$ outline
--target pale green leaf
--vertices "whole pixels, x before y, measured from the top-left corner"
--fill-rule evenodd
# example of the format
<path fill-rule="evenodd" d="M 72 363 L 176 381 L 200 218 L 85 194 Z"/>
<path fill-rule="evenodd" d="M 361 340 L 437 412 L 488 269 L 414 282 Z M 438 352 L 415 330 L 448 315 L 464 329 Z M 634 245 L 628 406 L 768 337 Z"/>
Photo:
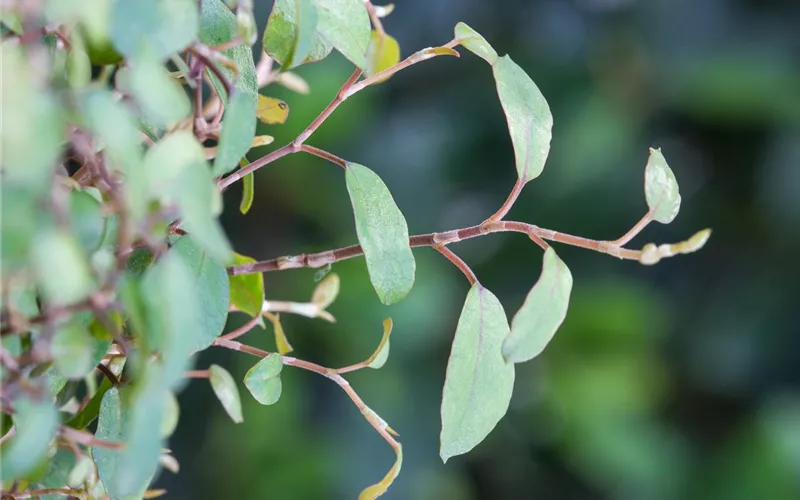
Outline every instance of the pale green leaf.
<path fill-rule="evenodd" d="M 468 452 L 482 441 L 506 413 L 513 390 L 515 372 L 513 364 L 506 363 L 501 352 L 501 344 L 509 332 L 508 322 L 502 306 L 496 297 L 477 282 L 469 291 L 459 320 L 447 366 L 441 409 L 442 427 L 440 439 L 440 456 L 445 463 L 450 457 Z"/>
<path fill-rule="evenodd" d="M 84 251 L 90 253 L 98 249 L 103 239 L 105 227 L 105 221 L 101 209 L 100 203 L 92 195 L 84 191 L 72 190 L 69 194 L 69 216 L 71 228 Z"/>
<path fill-rule="evenodd" d="M 461 45 L 471 51 L 471 52 L 487 61 L 490 65 L 494 65 L 498 59 L 498 55 L 491 45 L 487 42 L 483 36 L 463 22 L 459 22 L 454 29 L 454 35 Z"/>
<path fill-rule="evenodd" d="M 254 181 L 254 175 L 252 172 L 242 177 L 242 198 L 240 204 L 240 213 L 247 214 L 252 206 L 254 199 L 255 182 Z M 249 163 L 244 156 L 240 162 L 240 167 L 246 167 Z"/>
<path fill-rule="evenodd" d="M 243 420 L 240 397 L 235 381 L 228 371 L 218 365 L 214 364 L 209 367 L 209 380 L 214 392 L 225 410 L 232 419 L 234 423 L 241 423 Z"/>
<path fill-rule="evenodd" d="M 379 497 L 385 493 L 399 474 L 401 469 L 403 458 L 402 447 L 398 442 L 396 450 L 396 460 L 392 467 L 381 481 L 366 488 L 359 495 L 358 500 L 373 500 Z"/>
<path fill-rule="evenodd" d="M 335 273 L 330 273 L 318 284 L 313 293 L 310 301 L 321 309 L 325 309 L 333 303 L 338 295 L 340 290 L 340 277 Z"/>
<path fill-rule="evenodd" d="M 111 31 L 111 39 L 116 49 L 122 54 L 133 59 L 143 46 L 148 45 L 157 59 L 165 59 L 171 54 L 187 47 L 197 36 L 199 24 L 198 6 L 196 0 L 114 0 L 112 4 Z"/>
<path fill-rule="evenodd" d="M 549 152 L 552 133 L 553 118 L 548 104 L 537 86 L 523 70 L 506 55 L 497 59 L 493 67 L 498 94 L 505 114 L 514 150 L 518 177 L 525 183 L 539 176 L 543 169 Z"/>
<path fill-rule="evenodd" d="M 388 359 L 390 348 L 389 340 L 393 325 L 391 318 L 386 318 L 383 323 L 383 336 L 376 350 L 364 363 L 367 366 L 374 369 L 379 369 L 385 364 Z"/>
<path fill-rule="evenodd" d="M 74 320 L 63 325 L 56 331 L 50 346 L 50 352 L 57 370 L 62 376 L 72 379 L 80 379 L 87 375 L 94 367 L 93 360 L 94 343 L 86 326 Z"/>
<path fill-rule="evenodd" d="M 317 10 L 313 0 L 276 0 L 268 20 L 264 34 L 263 43 L 265 52 L 281 65 L 282 69 L 286 70 L 304 63 L 323 59 L 331 52 L 332 46 L 323 41 L 317 33 Z"/>
<path fill-rule="evenodd" d="M 367 60 L 367 67 L 365 74 L 370 76 L 385 70 L 395 65 L 399 62 L 401 57 L 399 44 L 395 38 L 386 33 L 381 41 L 381 36 L 377 31 L 373 30 L 370 37 L 370 41 L 366 56 Z"/>
<path fill-rule="evenodd" d="M 93 291 L 95 287 L 87 259 L 80 246 L 73 235 L 64 231 L 53 228 L 45 230 L 38 235 L 36 244 L 32 249 L 32 265 L 38 278 L 42 292 L 47 299 L 53 303 L 62 305 L 73 304 L 87 297 L 89 293 Z"/>
<path fill-rule="evenodd" d="M 255 318 L 260 315 L 264 299 L 264 281 L 262 273 L 253 273 L 229 277 L 230 285 L 230 304 L 241 311 L 246 313 Z M 239 265 L 257 262 L 255 259 L 234 252 L 234 265 Z"/>
<path fill-rule="evenodd" d="M 64 449 L 58 449 L 53 457 L 49 459 L 48 469 L 44 477 L 39 482 L 40 488 L 64 488 L 68 486 L 69 477 L 72 470 L 76 463 L 75 454 L 71 451 Z M 42 495 L 40 500 L 62 500 L 64 497 L 60 495 Z"/>
<path fill-rule="evenodd" d="M 503 355 L 508 362 L 518 363 L 527 361 L 539 355 L 551 340 L 566 316 L 572 284 L 572 275 L 567 267 L 550 246 L 544 254 L 541 274 L 539 279 L 530 291 L 520 309 L 513 318 L 510 333 L 503 343 L 502 350 Z"/>
<path fill-rule="evenodd" d="M 395 203 L 388 189 L 379 176 L 365 166 L 348 162 L 345 175 L 347 187 L 353 209 L 358 239 L 363 249 L 371 281 L 381 302 L 388 305 L 399 301 L 406 296 L 413 286 L 415 271 L 415 260 L 409 244 L 408 228 L 404 217 Z"/>
<path fill-rule="evenodd" d="M 367 70 L 366 54 L 369 45 L 371 28 L 369 17 L 363 0 L 314 0 L 317 10 L 318 19 L 317 30 L 320 36 L 354 64 L 361 69 Z"/>
<path fill-rule="evenodd" d="M 2 461 L 2 477 L 3 481 L 23 478 L 35 468 L 45 456 L 55 435 L 59 419 L 58 413 L 49 398 L 35 400 L 22 397 L 14 401 L 14 414 L 15 434 L 3 448 Z"/>
<path fill-rule="evenodd" d="M 142 49 L 131 63 L 130 70 L 128 74 L 127 86 L 139 105 L 144 116 L 153 126 L 163 129 L 169 129 L 183 119 L 189 116 L 191 109 L 189 99 L 183 89 L 168 73 L 148 46 Z"/>
<path fill-rule="evenodd" d="M 257 97 L 251 93 L 236 90 L 233 94 L 225 107 L 217 150 L 212 172 L 214 176 L 220 176 L 234 169 L 250 148 L 256 131 L 256 113 Z"/>
<path fill-rule="evenodd" d="M 660 149 L 651 148 L 645 172 L 645 193 L 650 212 L 654 220 L 664 224 L 670 223 L 678 214 L 681 202 L 678 184 Z"/>
<path fill-rule="evenodd" d="M 181 176 L 186 169 L 201 169 L 205 167 L 205 153 L 202 145 L 189 130 L 179 130 L 164 137 L 148 150 L 144 162 L 144 168 L 146 175 L 148 192 L 155 196 L 164 196 L 183 189 L 180 184 Z"/>
<path fill-rule="evenodd" d="M 282 383 L 280 378 L 280 374 L 283 366 L 282 356 L 273 353 L 262 359 L 248 370 L 244 378 L 244 384 L 255 399 L 262 405 L 270 405 L 276 403 L 280 397 L 282 389 Z"/>
<path fill-rule="evenodd" d="M 172 435 L 176 428 L 179 420 L 180 412 L 180 407 L 176 396 L 171 392 L 167 392 L 165 402 L 163 417 L 160 428 L 159 429 L 161 437 L 166 438 Z"/>
<path fill-rule="evenodd" d="M 111 388 L 105 392 L 99 407 L 98 421 L 95 436 L 99 439 L 114 442 L 121 442 L 123 437 L 123 418 L 122 401 L 119 389 Z M 92 456 L 96 464 L 99 477 L 105 486 L 107 492 L 113 497 L 115 493 L 115 479 L 119 451 L 111 450 L 101 447 L 92 447 Z"/>

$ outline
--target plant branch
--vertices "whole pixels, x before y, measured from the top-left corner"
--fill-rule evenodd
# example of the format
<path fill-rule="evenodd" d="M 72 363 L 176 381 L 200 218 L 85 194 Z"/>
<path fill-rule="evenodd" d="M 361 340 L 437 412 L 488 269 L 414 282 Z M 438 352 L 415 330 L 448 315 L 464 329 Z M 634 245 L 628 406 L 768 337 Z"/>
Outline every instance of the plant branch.
<path fill-rule="evenodd" d="M 283 157 L 296 152 L 292 144 L 290 143 L 252 162 L 248 165 L 232 173 L 226 177 L 219 180 L 217 185 L 222 192 L 231 185 L 244 177 L 258 169 Z"/>
<path fill-rule="evenodd" d="M 189 370 L 191 371 L 187 371 L 185 375 L 187 378 L 206 379 L 210 378 L 210 372 L 207 370 Z"/>
<path fill-rule="evenodd" d="M 445 246 L 435 245 L 432 247 L 445 257 L 459 269 L 466 277 L 470 283 L 470 285 L 474 285 L 478 281 L 476 276 L 469 266 L 451 250 Z"/>
<path fill-rule="evenodd" d="M 303 144 L 301 147 L 301 151 L 308 153 L 331 162 L 339 166 L 344 169 L 346 169 L 346 161 L 341 158 L 326 151 L 309 145 Z"/>
<path fill-rule="evenodd" d="M 213 53 L 209 48 L 197 43 L 195 43 L 187 49 L 204 64 L 219 79 L 226 91 L 226 94 L 229 99 L 233 91 L 232 83 L 212 59 Z"/>
<path fill-rule="evenodd" d="M 617 246 L 621 246 L 626 244 L 642 231 L 653 219 L 652 211 L 648 211 L 627 233 L 612 243 Z"/>
<path fill-rule="evenodd" d="M 3 493 L 3 498 L 21 499 L 36 498 L 45 495 L 56 495 L 68 497 L 84 495 L 85 491 L 80 489 L 62 488 L 45 488 L 41 489 L 37 489 L 14 493 Z"/>
<path fill-rule="evenodd" d="M 219 337 L 221 339 L 232 340 L 237 338 L 247 333 L 257 326 L 261 321 L 261 316 L 259 315 L 250 320 L 243 326 L 223 336 Z"/>
<path fill-rule="evenodd" d="M 525 184 L 521 178 L 518 178 L 508 197 L 499 210 L 487 219 L 486 222 L 500 221 L 510 211 L 520 194 Z"/>

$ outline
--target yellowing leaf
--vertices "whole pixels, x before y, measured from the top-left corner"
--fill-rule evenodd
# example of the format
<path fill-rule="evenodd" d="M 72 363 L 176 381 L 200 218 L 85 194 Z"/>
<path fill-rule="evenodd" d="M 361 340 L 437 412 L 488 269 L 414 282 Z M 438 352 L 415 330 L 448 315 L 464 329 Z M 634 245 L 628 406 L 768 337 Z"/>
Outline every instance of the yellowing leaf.
<path fill-rule="evenodd" d="M 340 288 L 340 279 L 336 273 L 331 273 L 320 282 L 315 289 L 312 295 L 311 302 L 316 305 L 321 309 L 325 309 L 332 304 L 338 295 Z"/>
<path fill-rule="evenodd" d="M 382 367 L 388 358 L 390 348 L 389 339 L 393 325 L 392 318 L 386 318 L 383 322 L 383 336 L 376 350 L 364 363 L 367 366 L 374 369 L 378 369 Z"/>
<path fill-rule="evenodd" d="M 656 245 L 652 243 L 645 245 L 642 249 L 639 259 L 640 264 L 651 265 L 658 263 L 662 258 L 671 257 L 680 254 L 687 254 L 695 252 L 703 247 L 710 237 L 711 233 L 711 229 L 705 229 L 696 233 L 686 241 L 670 244 Z"/>
<path fill-rule="evenodd" d="M 370 43 L 367 52 L 367 69 L 366 74 L 370 76 L 380 72 L 393 66 L 400 61 L 400 48 L 398 43 L 395 38 L 387 34 L 381 39 L 381 35 L 374 29 L 371 33 Z M 388 77 L 380 80 L 381 81 L 387 81 Z"/>
<path fill-rule="evenodd" d="M 275 98 L 264 96 L 259 94 L 256 114 L 259 120 L 267 124 L 283 124 L 287 119 L 289 111 L 288 105 L 283 101 Z"/>
<path fill-rule="evenodd" d="M 266 312 L 262 314 L 273 324 L 276 346 L 277 350 L 281 355 L 285 355 L 293 351 L 293 349 L 286 336 L 281 324 L 279 315 Z"/>
<path fill-rule="evenodd" d="M 373 500 L 384 494 L 386 492 L 400 472 L 403 457 L 402 452 L 402 446 L 397 442 L 396 455 L 396 461 L 392 467 L 381 481 L 366 488 L 359 494 L 359 500 Z"/>

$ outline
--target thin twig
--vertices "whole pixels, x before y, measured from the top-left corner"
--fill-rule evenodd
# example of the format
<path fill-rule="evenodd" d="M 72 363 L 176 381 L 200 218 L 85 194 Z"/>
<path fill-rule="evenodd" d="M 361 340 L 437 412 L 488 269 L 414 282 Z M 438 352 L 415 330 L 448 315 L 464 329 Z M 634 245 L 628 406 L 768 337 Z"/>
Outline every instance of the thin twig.
<path fill-rule="evenodd" d="M 339 166 L 344 169 L 348 168 L 347 167 L 347 162 L 341 158 L 326 151 L 309 145 L 303 144 L 301 147 L 301 151 L 308 153 L 331 162 Z"/>
<path fill-rule="evenodd" d="M 96 367 L 102 374 L 107 377 L 114 387 L 120 387 L 120 381 L 116 376 L 105 364 L 99 363 Z"/>
<path fill-rule="evenodd" d="M 218 337 L 221 339 L 232 340 L 237 338 L 247 333 L 257 326 L 261 321 L 261 316 L 257 315 L 241 327 L 225 335 Z"/>
<path fill-rule="evenodd" d="M 212 71 L 222 84 L 225 89 L 228 99 L 232 94 L 233 90 L 233 86 L 228 78 L 211 58 L 210 54 L 208 52 L 208 48 L 199 44 L 193 44 L 188 50 L 196 57 L 211 71 Z"/>
<path fill-rule="evenodd" d="M 621 246 L 626 244 L 642 231 L 653 219 L 652 211 L 648 211 L 627 233 L 612 243 L 617 246 Z"/>
<path fill-rule="evenodd" d="M 451 250 L 445 246 L 435 245 L 432 247 L 445 257 L 459 269 L 466 277 L 470 283 L 470 285 L 474 285 L 478 281 L 476 276 L 469 266 Z"/>
<path fill-rule="evenodd" d="M 498 211 L 487 219 L 487 222 L 498 221 L 502 220 L 505 215 L 510 211 L 520 194 L 525 183 L 521 178 L 518 178 L 513 188 L 508 197 Z"/>
<path fill-rule="evenodd" d="M 191 370 L 187 371 L 185 375 L 187 378 L 206 379 L 210 378 L 210 374 L 209 370 Z"/>
<path fill-rule="evenodd" d="M 21 499 L 34 498 L 45 495 L 77 496 L 84 495 L 85 491 L 81 489 L 63 488 L 44 488 L 42 489 L 37 489 L 14 493 L 3 493 L 3 498 L 6 498 L 7 494 L 9 498 L 16 499 Z"/>

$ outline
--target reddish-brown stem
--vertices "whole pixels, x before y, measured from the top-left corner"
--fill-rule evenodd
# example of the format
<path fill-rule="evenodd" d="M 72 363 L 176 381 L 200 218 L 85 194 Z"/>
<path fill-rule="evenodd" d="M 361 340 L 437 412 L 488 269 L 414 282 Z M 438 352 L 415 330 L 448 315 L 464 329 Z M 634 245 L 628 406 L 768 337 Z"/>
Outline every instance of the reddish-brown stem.
<path fill-rule="evenodd" d="M 213 72 L 222 84 L 225 89 L 227 98 L 228 97 L 229 99 L 233 91 L 233 87 L 229 79 L 215 63 L 211 59 L 205 51 L 208 48 L 194 45 L 187 49 L 196 57 L 212 72 Z"/>
<path fill-rule="evenodd" d="M 452 263 L 463 273 L 470 283 L 470 285 L 474 285 L 478 281 L 476 276 L 469 266 L 451 250 L 445 246 L 434 245 L 433 248 L 444 256 Z"/>
<path fill-rule="evenodd" d="M 264 166 L 278 159 L 295 152 L 294 146 L 290 143 L 252 162 L 248 165 L 232 173 L 226 177 L 218 181 L 218 186 L 221 191 L 223 191 L 231 185 L 247 175 Z"/>
<path fill-rule="evenodd" d="M 100 363 L 95 367 L 107 378 L 108 378 L 114 387 L 119 387 L 120 383 L 119 379 L 114 374 L 105 364 Z"/>
<path fill-rule="evenodd" d="M 232 340 L 237 338 L 247 333 L 257 326 L 261 321 L 261 316 L 257 314 L 257 316 L 248 321 L 245 325 L 223 336 L 219 337 L 221 339 Z"/>
<path fill-rule="evenodd" d="M 64 439 L 87 446 L 99 447 L 112 450 L 119 450 L 124 447 L 123 443 L 104 440 L 96 438 L 94 435 L 86 431 L 75 429 L 62 425 L 60 428 L 60 434 Z"/>
<path fill-rule="evenodd" d="M 653 215 L 651 211 L 648 211 L 627 233 L 612 243 L 617 246 L 621 246 L 626 244 L 642 231 L 653 219 Z"/>
<path fill-rule="evenodd" d="M 18 499 L 37 498 L 44 495 L 55 495 L 68 497 L 75 496 L 81 496 L 86 493 L 84 490 L 67 488 L 45 488 L 41 489 L 37 489 L 14 493 L 9 493 L 7 497 L 14 499 Z M 5 492 L 2 498 L 6 498 Z"/>
<path fill-rule="evenodd" d="M 299 150 L 300 146 L 310 137 L 333 112 L 346 98 L 345 94 L 355 83 L 360 78 L 362 71 L 357 67 L 347 80 L 341 87 L 336 96 L 316 118 L 312 122 L 292 143 L 296 150 Z"/>
<path fill-rule="evenodd" d="M 187 378 L 206 379 L 210 378 L 210 372 L 207 370 L 189 370 L 191 371 L 187 371 L 185 375 Z"/>
<path fill-rule="evenodd" d="M 335 164 L 339 166 L 344 169 L 346 169 L 346 161 L 341 158 L 326 151 L 309 145 L 303 144 L 301 147 L 301 151 L 305 152 L 326 160 Z"/>
<path fill-rule="evenodd" d="M 486 222 L 500 221 L 510 211 L 520 194 L 525 184 L 525 182 L 520 178 L 518 178 L 513 188 L 508 197 L 498 211 L 488 218 Z"/>

